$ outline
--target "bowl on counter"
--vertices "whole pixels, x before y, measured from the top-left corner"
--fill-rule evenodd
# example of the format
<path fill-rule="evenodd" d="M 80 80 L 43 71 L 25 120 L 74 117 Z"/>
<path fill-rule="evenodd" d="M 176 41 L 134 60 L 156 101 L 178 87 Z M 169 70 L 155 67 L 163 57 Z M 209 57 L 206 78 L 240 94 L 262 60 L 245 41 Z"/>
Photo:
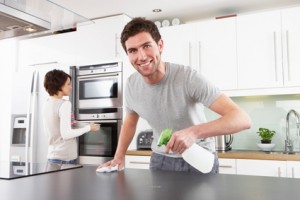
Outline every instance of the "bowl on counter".
<path fill-rule="evenodd" d="M 257 143 L 257 146 L 263 151 L 272 151 L 272 150 L 275 146 L 277 144 L 272 143 L 268 144 L 261 143 Z"/>

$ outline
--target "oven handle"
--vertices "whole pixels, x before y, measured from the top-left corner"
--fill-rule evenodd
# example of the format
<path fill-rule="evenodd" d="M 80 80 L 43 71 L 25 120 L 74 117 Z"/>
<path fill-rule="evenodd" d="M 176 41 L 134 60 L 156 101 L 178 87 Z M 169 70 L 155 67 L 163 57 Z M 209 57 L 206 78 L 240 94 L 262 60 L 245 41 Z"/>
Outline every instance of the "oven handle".
<path fill-rule="evenodd" d="M 78 81 L 79 80 L 83 80 L 89 78 L 94 78 L 105 77 L 109 77 L 118 76 L 122 73 L 120 72 L 116 72 L 118 73 L 109 73 L 101 74 L 85 75 L 77 76 Z"/>
<path fill-rule="evenodd" d="M 121 120 L 81 120 L 76 122 L 81 123 L 91 123 L 89 122 L 98 123 L 104 123 L 102 124 L 107 123 L 115 123 Z"/>

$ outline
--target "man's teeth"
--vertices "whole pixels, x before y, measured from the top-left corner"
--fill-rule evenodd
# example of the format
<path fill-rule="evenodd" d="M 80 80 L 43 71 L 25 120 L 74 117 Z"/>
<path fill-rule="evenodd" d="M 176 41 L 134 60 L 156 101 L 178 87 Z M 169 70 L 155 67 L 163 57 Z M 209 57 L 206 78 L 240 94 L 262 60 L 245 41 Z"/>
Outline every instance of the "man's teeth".
<path fill-rule="evenodd" d="M 146 62 L 148 63 L 140 64 L 141 68 L 142 67 L 146 66 L 150 64 L 150 62 Z"/>

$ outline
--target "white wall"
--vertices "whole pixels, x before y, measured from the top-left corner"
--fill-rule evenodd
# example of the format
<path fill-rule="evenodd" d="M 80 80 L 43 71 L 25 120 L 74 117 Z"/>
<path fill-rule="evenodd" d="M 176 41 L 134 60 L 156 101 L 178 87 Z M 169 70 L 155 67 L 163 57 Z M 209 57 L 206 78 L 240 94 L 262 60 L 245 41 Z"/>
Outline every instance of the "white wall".
<path fill-rule="evenodd" d="M 1 75 L 0 82 L 0 92 L 1 96 L 0 111 L 1 109 L 0 116 L 0 161 L 8 161 L 9 159 L 10 132 L 11 128 L 10 129 L 11 123 L 11 106 L 12 108 L 11 101 L 11 86 L 13 82 L 13 73 L 16 67 L 17 63 L 17 55 L 16 51 L 17 47 L 17 41 L 14 39 L 6 39 L 4 40 L 0 40 L 0 53 L 1 57 L 0 62 L 0 71 Z"/>

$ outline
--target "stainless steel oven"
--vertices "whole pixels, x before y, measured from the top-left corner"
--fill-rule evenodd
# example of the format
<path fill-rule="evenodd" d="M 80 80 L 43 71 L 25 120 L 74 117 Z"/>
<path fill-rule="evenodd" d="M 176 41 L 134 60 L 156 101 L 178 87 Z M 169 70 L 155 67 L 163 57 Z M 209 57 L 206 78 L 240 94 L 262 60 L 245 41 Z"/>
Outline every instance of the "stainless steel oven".
<path fill-rule="evenodd" d="M 112 159 L 115 153 L 119 136 L 122 120 L 122 62 L 113 62 L 111 63 L 107 63 L 101 64 L 70 67 L 70 73 L 72 77 L 72 87 L 73 89 L 70 98 L 72 105 L 72 110 L 75 116 L 75 120 L 80 124 L 84 124 L 89 122 L 100 123 L 100 130 L 96 132 L 88 132 L 79 137 L 79 164 L 87 164 L 98 165 Z"/>
<path fill-rule="evenodd" d="M 75 95 L 78 109 L 97 108 L 122 107 L 122 62 L 115 62 L 113 63 L 100 64 L 94 65 L 80 66 L 77 68 L 76 85 L 76 91 Z"/>
<path fill-rule="evenodd" d="M 81 164 L 98 165 L 103 163 L 112 159 L 115 153 L 119 136 L 122 121 L 119 119 L 114 120 L 98 120 L 93 122 L 100 125 L 99 131 L 95 132 L 90 132 L 86 133 L 79 137 L 79 163 Z M 81 121 L 78 123 L 88 123 L 91 121 Z"/>

